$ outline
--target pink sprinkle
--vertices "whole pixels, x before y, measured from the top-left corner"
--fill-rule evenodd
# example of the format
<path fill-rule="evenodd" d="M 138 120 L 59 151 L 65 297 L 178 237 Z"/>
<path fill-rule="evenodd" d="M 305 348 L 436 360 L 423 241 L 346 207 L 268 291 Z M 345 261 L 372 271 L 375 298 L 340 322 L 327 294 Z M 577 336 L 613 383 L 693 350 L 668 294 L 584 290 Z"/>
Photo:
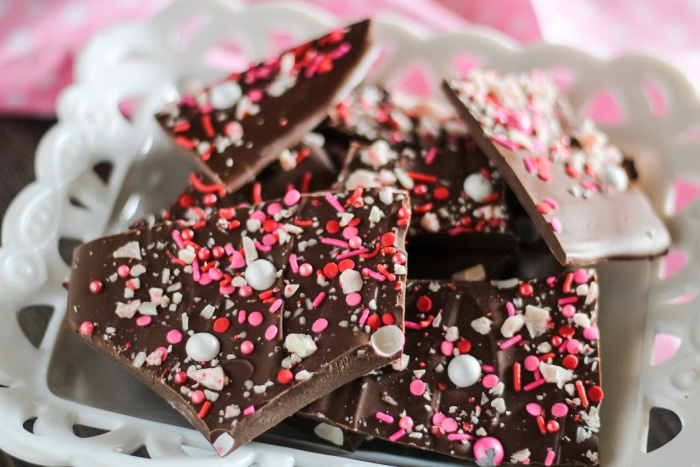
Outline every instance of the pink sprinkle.
<path fill-rule="evenodd" d="M 204 274 L 206 275 L 201 275 L 198 281 L 197 282 L 202 285 L 207 285 L 213 282 L 213 281 L 212 277 L 208 274 Z"/>
<path fill-rule="evenodd" d="M 191 396 L 191 400 L 194 404 L 198 404 L 202 403 L 205 399 L 205 395 L 203 391 L 199 390 L 196 390 L 192 392 Z"/>
<path fill-rule="evenodd" d="M 550 197 L 549 197 L 544 200 L 545 204 L 546 203 L 554 209 L 557 209 L 559 206 L 558 202 L 554 199 Z"/>
<path fill-rule="evenodd" d="M 155 352 L 160 354 L 161 358 L 161 361 L 163 361 L 167 358 L 168 354 L 168 352 L 166 348 L 164 347 L 158 347 L 155 351 Z"/>
<path fill-rule="evenodd" d="M 581 186 L 586 189 L 596 192 L 598 191 L 598 188 L 596 184 L 588 180 L 585 180 L 581 182 Z"/>
<path fill-rule="evenodd" d="M 248 297 L 252 295 L 253 293 L 253 288 L 247 285 L 242 287 L 240 287 L 238 292 L 239 296 L 244 297 Z"/>
<path fill-rule="evenodd" d="M 574 270 L 573 277 L 574 281 L 579 284 L 586 283 L 587 283 L 589 279 L 589 275 L 587 270 L 585 269 L 579 269 L 575 271 Z"/>
<path fill-rule="evenodd" d="M 338 239 L 324 237 L 320 239 L 322 244 L 323 244 L 335 246 L 345 249 L 349 249 L 350 245 L 346 242 Z"/>
<path fill-rule="evenodd" d="M 212 280 L 220 280 L 224 277 L 224 273 L 218 268 L 213 267 L 209 269 L 207 273 Z"/>
<path fill-rule="evenodd" d="M 301 276 L 305 277 L 310 276 L 313 272 L 313 266 L 308 263 L 305 263 L 300 266 L 299 271 L 301 275 Z"/>
<path fill-rule="evenodd" d="M 262 211 L 258 210 L 251 214 L 250 217 L 251 219 L 255 219 L 260 221 L 261 223 L 265 222 L 267 218 L 266 214 Z"/>
<path fill-rule="evenodd" d="M 283 303 L 283 299 L 279 298 L 275 300 L 270 307 L 269 311 L 270 313 L 274 313 L 278 311 L 281 307 Z"/>
<path fill-rule="evenodd" d="M 568 341 L 564 341 L 558 348 L 558 352 L 561 353 L 563 353 L 566 348 L 568 344 Z"/>
<path fill-rule="evenodd" d="M 539 360 L 536 356 L 532 355 L 529 356 L 524 359 L 524 365 L 527 370 L 532 372 L 539 368 Z"/>
<path fill-rule="evenodd" d="M 307 67 L 304 73 L 306 78 L 310 78 L 314 75 L 316 71 L 318 66 L 322 60 L 324 56 L 324 54 L 317 54 L 312 60 L 310 64 Z"/>
<path fill-rule="evenodd" d="M 557 233 L 562 232 L 563 228 L 563 224 L 561 222 L 558 218 L 554 217 L 551 221 L 550 223 L 553 231 Z"/>
<path fill-rule="evenodd" d="M 225 253 L 230 256 L 231 255 L 236 251 L 233 247 L 231 243 L 229 243 L 224 246 Z"/>
<path fill-rule="evenodd" d="M 401 429 L 396 432 L 392 434 L 389 438 L 390 441 L 395 442 L 406 434 L 406 430 L 402 429 Z"/>
<path fill-rule="evenodd" d="M 235 287 L 231 285 L 226 285 L 228 286 L 223 286 L 219 288 L 220 293 L 223 295 L 228 295 L 232 294 L 235 290 Z"/>
<path fill-rule="evenodd" d="M 510 316 L 514 316 L 515 314 L 515 307 L 512 302 L 508 301 L 506 304 L 506 308 L 509 315 Z"/>
<path fill-rule="evenodd" d="M 151 316 L 147 315 L 142 315 L 144 316 L 139 316 L 136 321 L 136 324 L 141 327 L 144 327 L 148 325 L 152 322 L 152 320 Z"/>
<path fill-rule="evenodd" d="M 599 336 L 599 331 L 597 327 L 595 326 L 590 326 L 592 327 L 585 328 L 583 331 L 583 335 L 586 339 L 590 340 L 594 340 L 598 338 Z"/>
<path fill-rule="evenodd" d="M 535 380 L 539 380 L 542 379 L 539 369 L 539 367 L 538 367 L 533 371 Z"/>
<path fill-rule="evenodd" d="M 561 403 L 556 403 L 552 406 L 551 411 L 553 416 L 558 418 L 563 417 L 567 415 L 569 410 L 567 406 L 565 404 Z"/>
<path fill-rule="evenodd" d="M 447 417 L 441 412 L 437 412 L 439 413 L 434 414 L 432 418 L 432 424 L 436 426 L 440 426 L 445 419 Z"/>
<path fill-rule="evenodd" d="M 291 206 L 296 205 L 299 201 L 301 197 L 300 192 L 295 189 L 293 189 L 288 191 L 285 195 L 283 200 L 284 202 L 287 206 Z"/>
<path fill-rule="evenodd" d="M 563 306 L 561 311 L 563 316 L 567 318 L 572 318 L 576 312 L 576 310 L 574 306 L 570 304 L 567 304 Z"/>
<path fill-rule="evenodd" d="M 229 252 L 230 260 L 230 267 L 234 269 L 238 269 L 244 267 L 246 263 L 245 264 L 245 259 L 243 255 L 238 251 L 233 250 L 230 254 Z"/>
<path fill-rule="evenodd" d="M 250 89 L 247 94 L 248 98 L 252 101 L 250 102 L 257 102 L 261 100 L 259 99 L 262 99 L 263 94 L 261 90 L 256 88 L 252 89 Z"/>
<path fill-rule="evenodd" d="M 414 322 L 409 321 L 405 321 L 404 324 L 407 329 L 411 329 L 416 330 L 421 329 L 419 324 Z"/>
<path fill-rule="evenodd" d="M 346 297 L 346 303 L 350 306 L 356 306 L 360 304 L 361 300 L 361 295 L 358 293 L 354 292 L 349 294 Z"/>
<path fill-rule="evenodd" d="M 556 282 L 557 280 L 555 277 L 551 276 L 547 278 L 546 281 L 549 286 L 553 286 Z"/>
<path fill-rule="evenodd" d="M 349 226 L 344 228 L 342 233 L 343 237 L 347 240 L 351 240 L 351 239 L 356 237 L 359 238 L 357 236 L 359 232 L 357 228 L 358 227 Z"/>
<path fill-rule="evenodd" d="M 120 265 L 117 270 L 118 276 L 123 278 L 129 276 L 130 272 L 130 270 L 129 266 L 125 265 Z"/>
<path fill-rule="evenodd" d="M 536 173 L 537 170 L 536 165 L 531 157 L 525 157 L 524 159 L 524 163 L 526 167 L 526 170 L 530 173 Z"/>
<path fill-rule="evenodd" d="M 254 345 L 252 341 L 248 340 L 241 342 L 240 349 L 242 354 L 247 355 L 253 352 L 254 350 Z"/>
<path fill-rule="evenodd" d="M 254 311 L 248 315 L 248 323 L 252 325 L 253 326 L 259 326 L 263 321 L 263 317 L 261 313 L 257 311 Z"/>
<path fill-rule="evenodd" d="M 567 342 L 566 348 L 567 350 L 570 354 L 578 354 L 580 350 L 580 341 L 576 339 L 572 339 Z"/>
<path fill-rule="evenodd" d="M 544 411 L 542 407 L 539 404 L 535 403 L 528 403 L 526 406 L 526 411 L 531 415 L 536 417 L 542 415 Z"/>
<path fill-rule="evenodd" d="M 329 193 L 327 194 L 326 194 L 325 198 L 333 208 L 342 213 L 346 211 L 343 207 L 334 196 L 330 193 Z"/>
<path fill-rule="evenodd" d="M 485 372 L 492 372 L 494 371 L 494 367 L 490 365 L 484 364 L 482 366 L 482 370 Z"/>
<path fill-rule="evenodd" d="M 474 439 L 474 437 L 468 434 L 464 433 L 452 433 L 447 435 L 447 439 L 450 441 L 469 441 Z"/>
<path fill-rule="evenodd" d="M 93 323 L 88 321 L 84 321 L 81 325 L 80 328 L 80 332 L 84 335 L 92 335 L 94 331 L 94 327 Z"/>
<path fill-rule="evenodd" d="M 371 277 L 376 280 L 380 281 L 384 281 L 386 280 L 385 276 L 379 273 L 368 268 L 364 268 L 362 271 L 362 274 Z"/>
<path fill-rule="evenodd" d="M 267 329 L 265 333 L 265 337 L 267 340 L 271 340 L 275 338 L 277 336 L 278 332 L 278 328 L 276 325 L 272 325 L 267 328 Z"/>
<path fill-rule="evenodd" d="M 326 329 L 328 325 L 328 321 L 324 318 L 320 318 L 315 321 L 312 326 L 312 331 L 318 333 L 322 332 Z"/>
<path fill-rule="evenodd" d="M 483 386 L 487 389 L 490 389 L 494 387 L 498 384 L 499 380 L 498 376 L 494 374 L 489 374 L 485 376 L 484 377 L 482 381 Z"/>
<path fill-rule="evenodd" d="M 337 59 L 341 57 L 351 50 L 351 47 L 349 43 L 345 42 L 343 42 L 334 50 L 329 53 L 329 54 L 333 60 Z"/>
<path fill-rule="evenodd" d="M 514 345 L 522 339 L 522 335 L 519 334 L 507 340 L 500 344 L 500 349 L 503 350 L 508 348 Z"/>
<path fill-rule="evenodd" d="M 568 296 L 570 297 L 565 297 L 558 299 L 558 304 L 561 305 L 572 304 L 577 302 L 579 297 L 575 296 Z"/>
<path fill-rule="evenodd" d="M 268 233 L 263 236 L 263 245 L 267 246 L 271 246 L 275 244 L 277 241 L 276 237 L 272 234 Z"/>
<path fill-rule="evenodd" d="M 540 379 L 538 380 L 533 382 L 526 385 L 524 388 L 525 391 L 529 391 L 534 389 L 544 384 L 545 383 L 545 379 Z"/>
<path fill-rule="evenodd" d="M 441 352 L 446 356 L 452 355 L 454 348 L 454 346 L 452 342 L 446 340 L 441 343 Z"/>
<path fill-rule="evenodd" d="M 248 408 L 244 409 L 243 414 L 247 416 L 252 414 L 255 413 L 255 407 L 253 406 L 249 406 Z"/>
<path fill-rule="evenodd" d="M 418 379 L 416 379 L 411 382 L 409 386 L 410 392 L 415 396 L 422 396 L 425 392 L 426 389 L 425 384 L 422 380 Z"/>
<path fill-rule="evenodd" d="M 457 431 L 458 427 L 459 426 L 457 422 L 454 418 L 449 417 L 444 419 L 440 425 L 445 432 L 450 433 Z"/>
<path fill-rule="evenodd" d="M 319 293 L 313 301 L 312 304 L 314 308 L 316 308 L 322 303 L 326 296 L 326 293 L 322 291 L 322 292 Z"/>
<path fill-rule="evenodd" d="M 359 325 L 363 327 L 370 313 L 370 310 L 367 308 L 365 308 L 359 320 Z"/>
<path fill-rule="evenodd" d="M 356 250 L 344 253 L 337 255 L 336 260 L 340 261 L 340 260 L 358 255 L 369 252 L 369 248 L 365 248 L 357 250 Z M 352 239 L 351 242 L 349 243 L 352 243 Z"/>
<path fill-rule="evenodd" d="M 254 241 L 254 244 L 256 248 L 257 249 L 264 252 L 268 252 L 271 251 L 272 247 L 269 245 L 264 245 L 257 241 Z"/>
<path fill-rule="evenodd" d="M 238 320 L 239 324 L 241 324 L 245 323 L 247 314 L 248 313 L 244 310 L 240 310 L 238 316 Z"/>
<path fill-rule="evenodd" d="M 414 422 L 412 418 L 408 416 L 404 416 L 400 418 L 399 423 L 399 427 L 406 430 L 413 428 L 414 424 Z"/>
<path fill-rule="evenodd" d="M 175 243 L 179 249 L 184 249 L 185 245 L 180 232 L 177 230 L 173 230 L 172 232 L 172 236 Z"/>
<path fill-rule="evenodd" d="M 350 238 L 348 242 L 351 248 L 356 249 L 360 248 L 362 245 L 362 239 L 358 236 L 354 236 Z"/>
<path fill-rule="evenodd" d="M 376 412 L 376 417 L 377 419 L 386 423 L 393 424 L 395 419 L 391 416 L 385 413 L 381 412 Z"/>
<path fill-rule="evenodd" d="M 167 333 L 166 338 L 167 342 L 174 345 L 180 343 L 182 340 L 182 334 L 179 330 L 173 329 Z"/>
<path fill-rule="evenodd" d="M 494 141 L 509 149 L 514 150 L 518 148 L 517 144 L 511 141 L 496 135 L 495 135 L 490 138 Z"/>
<path fill-rule="evenodd" d="M 431 147 L 428 151 L 425 158 L 425 164 L 427 165 L 431 165 L 434 161 L 437 154 L 437 148 L 435 147 Z"/>
<path fill-rule="evenodd" d="M 555 456 L 555 452 L 552 450 L 548 450 L 548 452 L 545 459 L 544 465 L 547 466 L 551 466 L 554 460 Z"/>
<path fill-rule="evenodd" d="M 289 258 L 290 267 L 291 267 L 293 273 L 295 273 L 295 274 L 299 272 L 299 268 L 297 260 L 297 255 L 293 253 L 292 253 Z"/>
<path fill-rule="evenodd" d="M 196 258 L 192 261 L 193 275 L 193 279 L 198 283 L 201 277 L 200 271 L 199 264 L 198 260 Z"/>

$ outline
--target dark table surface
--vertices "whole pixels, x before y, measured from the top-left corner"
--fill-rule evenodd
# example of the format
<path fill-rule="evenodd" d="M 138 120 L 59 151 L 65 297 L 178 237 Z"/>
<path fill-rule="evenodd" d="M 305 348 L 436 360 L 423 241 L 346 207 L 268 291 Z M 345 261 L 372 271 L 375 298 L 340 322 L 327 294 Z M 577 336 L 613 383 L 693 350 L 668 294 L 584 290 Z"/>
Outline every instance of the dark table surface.
<path fill-rule="evenodd" d="M 0 117 L 0 219 L 1 219 L 13 197 L 26 185 L 34 179 L 34 152 L 41 137 L 53 124 L 54 120 L 41 120 L 21 118 Z M 652 408 L 648 444 L 648 449 L 652 450 L 661 446 L 674 437 L 680 430 L 680 422 L 675 414 Z M 15 459 L 0 450 L 0 467 L 28 467 L 34 465 Z"/>

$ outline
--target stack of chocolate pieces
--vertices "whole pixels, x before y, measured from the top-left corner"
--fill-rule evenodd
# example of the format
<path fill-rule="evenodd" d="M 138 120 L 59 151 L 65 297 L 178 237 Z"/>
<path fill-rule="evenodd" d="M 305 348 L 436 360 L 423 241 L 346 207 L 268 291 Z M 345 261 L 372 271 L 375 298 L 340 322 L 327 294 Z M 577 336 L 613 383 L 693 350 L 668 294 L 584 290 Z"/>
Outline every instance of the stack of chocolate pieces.
<path fill-rule="evenodd" d="M 129 231 L 88 242 L 75 250 L 65 322 L 74 332 L 133 372 L 185 416 L 223 457 L 293 414 L 311 420 L 316 433 L 337 445 L 354 448 L 368 437 L 487 464 L 598 465 L 601 387 L 597 320 L 599 285 L 593 263 L 610 258 L 651 257 L 666 253 L 669 235 L 629 173 L 623 156 L 591 122 L 573 119 L 568 104 L 544 73 L 505 75 L 477 70 L 463 78 L 444 82 L 450 105 L 387 91 L 367 83 L 358 86 L 374 56 L 371 21 L 363 21 L 299 46 L 171 104 L 156 117 L 166 131 L 202 168 L 168 210 L 134 224 Z M 525 214 L 562 267 L 558 273 L 538 278 L 503 279 L 512 265 L 527 259 L 533 239 L 517 224 Z"/>

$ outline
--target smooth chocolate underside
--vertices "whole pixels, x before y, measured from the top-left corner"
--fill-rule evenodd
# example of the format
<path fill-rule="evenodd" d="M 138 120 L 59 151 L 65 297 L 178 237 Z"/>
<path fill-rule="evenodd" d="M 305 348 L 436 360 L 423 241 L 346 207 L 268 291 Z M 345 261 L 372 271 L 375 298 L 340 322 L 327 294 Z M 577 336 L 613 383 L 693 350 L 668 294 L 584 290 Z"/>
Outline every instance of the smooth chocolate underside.
<path fill-rule="evenodd" d="M 271 302 L 260 299 L 257 291 L 248 297 L 222 294 L 216 281 L 208 285 L 197 284 L 189 273 L 172 262 L 167 254 L 172 248 L 172 233 L 176 225 L 168 223 L 99 239 L 76 248 L 66 318 L 72 330 L 80 333 L 80 325 L 86 321 L 96 323 L 94 334 L 85 337 L 88 342 L 122 364 L 153 388 L 213 442 L 220 433 L 228 430 L 236 441 L 234 449 L 245 443 L 315 399 L 349 381 L 390 362 L 391 358 L 378 356 L 369 345 L 370 334 L 354 326 L 352 317 L 362 310 L 346 305 L 337 277 L 324 286 L 317 282 L 316 274 L 305 277 L 294 274 L 288 266 L 292 251 L 319 271 L 329 260 L 334 248 L 323 243 L 309 244 L 308 240 L 318 238 L 314 228 L 310 227 L 283 248 L 275 248 L 269 253 L 260 252 L 260 257 L 269 259 L 282 273 L 274 283 L 274 296 L 283 299 L 281 308 L 275 312 L 267 312 Z M 182 312 L 189 316 L 189 331 L 197 333 L 206 332 L 216 336 L 222 346 L 218 361 L 229 380 L 203 419 L 197 416 L 202 406 L 191 403 L 171 377 L 174 371 L 187 369 L 185 345 L 188 335 L 184 330 L 182 342 L 173 345 L 162 365 L 133 367 L 134 355 L 141 351 L 149 353 L 160 347 L 168 347 L 166 336 L 171 329 L 182 330 Z M 139 276 L 141 283 L 133 298 L 148 301 L 150 288 L 171 286 L 162 283 L 161 272 L 169 267 L 171 282 L 181 283 L 182 302 L 174 310 L 160 309 L 150 325 L 136 326 L 135 318 L 120 318 L 115 313 L 116 302 L 124 302 L 124 279 L 108 280 L 121 264 L 146 266 L 146 271 Z M 284 385 L 277 383 L 277 373 L 282 367 L 281 361 L 290 355 L 281 345 L 290 332 L 317 336 L 318 349 L 291 369 L 296 374 L 305 369 L 313 374 L 310 379 Z M 404 286 L 396 291 L 395 282 L 364 278 L 361 293 L 363 306 L 371 299 L 400 326 L 403 322 Z M 367 233 L 366 242 L 378 243 L 382 234 L 394 230 L 398 252 L 403 250 L 405 228 L 395 228 L 398 210 L 408 204 L 405 197 L 385 207 L 387 216 L 374 226 L 368 226 L 369 208 L 347 209 L 361 219 L 361 232 Z M 241 227 L 231 230 L 217 228 L 218 216 L 212 216 L 200 231 L 218 245 L 230 243 L 240 248 L 246 221 L 256 208 L 239 208 L 233 218 L 241 221 Z M 296 213 L 290 220 L 316 218 L 321 226 L 338 214 L 322 196 L 303 196 Z M 138 241 L 145 252 L 142 260 L 111 257 L 113 252 L 131 241 Z M 220 415 L 232 403 L 242 410 L 254 405 L 255 414 L 235 418 L 239 421 L 232 428 L 230 419 Z M 239 310 L 261 312 L 264 322 L 256 326 L 237 320 Z M 387 259 L 381 254 L 372 259 L 354 258 L 359 266 L 374 269 Z M 304 302 L 318 296 L 323 290 L 330 295 L 318 306 L 310 309 Z M 223 332 L 217 331 L 213 322 L 220 317 L 230 318 L 231 328 Z M 324 317 L 328 322 L 327 328 L 318 334 L 311 331 L 312 322 Z M 241 342 L 244 338 L 255 343 L 255 351 L 248 356 L 241 353 Z M 89 293 L 89 283 L 101 279 L 105 288 L 98 294 Z M 282 294 L 288 280 L 299 285 L 298 291 L 288 297 Z M 272 339 L 262 338 L 271 324 L 279 327 L 279 333 Z M 208 304 L 217 308 L 212 318 L 201 317 L 200 313 Z M 253 384 L 262 385 L 273 382 L 262 394 L 252 391 Z M 252 381 L 247 395 L 243 394 L 246 381 Z M 262 235 L 248 232 L 249 236 L 260 241 Z M 210 362 L 201 369 L 214 368 L 215 364 Z M 336 195 L 342 204 L 347 195 Z M 110 326 L 115 330 L 104 338 Z M 341 326 L 342 321 L 350 322 L 350 326 Z M 186 386 L 194 386 L 190 379 Z"/>
<path fill-rule="evenodd" d="M 523 150 L 514 151 L 492 141 L 449 84 L 444 81 L 443 88 L 449 100 L 453 104 L 469 127 L 471 134 L 495 166 L 533 221 L 555 257 L 563 265 L 587 265 L 609 259 L 629 259 L 661 256 L 667 252 L 670 242 L 669 234 L 646 197 L 636 186 L 632 185 L 625 191 L 612 194 L 598 194 L 588 199 L 571 195 L 569 191 L 574 181 L 566 174 L 564 164 L 556 163 L 551 164 L 552 180 L 545 182 L 528 172 L 522 158 L 531 154 Z M 564 226 L 563 231 L 556 233 L 535 206 L 546 198 L 554 198 L 560 205 L 555 214 Z"/>

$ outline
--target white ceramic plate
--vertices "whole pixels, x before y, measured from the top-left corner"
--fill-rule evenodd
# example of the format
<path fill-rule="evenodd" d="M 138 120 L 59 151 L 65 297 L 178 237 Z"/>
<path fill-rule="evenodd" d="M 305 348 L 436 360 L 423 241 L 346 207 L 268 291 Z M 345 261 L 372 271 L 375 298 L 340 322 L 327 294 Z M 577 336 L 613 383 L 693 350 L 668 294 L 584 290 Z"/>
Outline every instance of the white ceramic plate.
<path fill-rule="evenodd" d="M 182 418 L 132 377 L 59 329 L 65 309 L 65 292 L 61 285 L 70 272 L 60 253 L 72 244 L 123 228 L 129 220 L 167 205 L 183 187 L 170 182 L 190 170 L 184 160 L 177 157 L 151 117 L 162 103 L 184 90 L 222 74 L 209 66 L 228 46 L 256 60 L 269 55 L 282 43 L 315 37 L 339 22 L 323 11 L 288 3 L 262 5 L 244 9 L 212 0 L 178 2 L 148 23 L 119 26 L 100 34 L 85 48 L 76 65 L 76 81 L 58 100 L 58 124 L 45 135 L 36 154 L 36 180 L 17 196 L 4 217 L 0 255 L 0 431 L 0 448 L 34 463 L 53 465 L 246 466 L 358 466 L 362 460 L 398 465 L 436 465 L 429 454 L 363 450 L 351 456 L 283 432 L 267 437 L 271 442 L 301 447 L 303 450 L 252 442 L 224 460 L 217 458 L 203 437 L 189 428 Z M 700 181 L 697 134 L 692 131 L 699 121 L 700 106 L 692 89 L 676 70 L 657 60 L 633 55 L 606 62 L 571 48 L 543 45 L 520 49 L 505 37 L 480 27 L 434 37 L 401 18 L 378 18 L 380 40 L 386 51 L 371 78 L 388 85 L 401 85 L 408 75 L 422 74 L 429 89 L 437 93 L 439 77 L 476 64 L 508 70 L 547 68 L 568 84 L 567 91 L 581 113 L 606 90 L 614 97 L 620 119 L 606 128 L 615 142 L 636 155 L 642 184 L 659 211 L 668 217 L 677 250 L 685 253 L 687 265 L 668 279 L 663 278 L 663 262 L 633 261 L 601 265 L 601 315 L 604 391 L 601 459 L 606 466 L 692 465 L 700 424 L 700 316 L 694 296 L 671 305 L 668 301 L 686 293 L 695 294 L 700 283 L 700 202 L 673 213 L 675 180 Z M 644 453 L 650 407 L 670 408 L 683 420 L 683 430 L 672 441 L 650 454 Z M 38 304 L 54 312 L 38 349 L 24 335 L 15 316 L 36 314 Z M 659 331 L 677 335 L 683 342 L 671 360 L 657 366 L 650 366 L 654 338 Z M 88 439 L 74 435 L 75 424 L 99 428 L 106 432 Z M 104 183 L 92 168 L 101 163 L 111 166 L 110 178 Z M 127 456 L 144 445 L 152 460 Z M 137 107 L 129 120 L 123 115 L 128 107 Z M 34 418 L 33 434 L 22 426 Z"/>

